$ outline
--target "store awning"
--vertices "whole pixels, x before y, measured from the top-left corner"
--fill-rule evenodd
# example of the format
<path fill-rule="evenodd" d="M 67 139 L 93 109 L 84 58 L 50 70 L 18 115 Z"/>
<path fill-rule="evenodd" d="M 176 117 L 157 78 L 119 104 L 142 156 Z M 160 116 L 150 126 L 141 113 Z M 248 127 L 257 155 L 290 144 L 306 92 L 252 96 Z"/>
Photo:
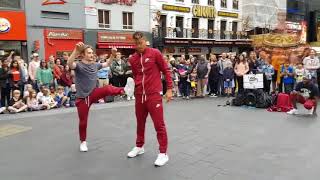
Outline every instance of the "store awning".
<path fill-rule="evenodd" d="M 112 48 L 123 49 L 134 49 L 135 47 L 135 45 L 134 44 L 126 43 L 97 43 L 97 48 L 102 49 L 108 49 Z"/>

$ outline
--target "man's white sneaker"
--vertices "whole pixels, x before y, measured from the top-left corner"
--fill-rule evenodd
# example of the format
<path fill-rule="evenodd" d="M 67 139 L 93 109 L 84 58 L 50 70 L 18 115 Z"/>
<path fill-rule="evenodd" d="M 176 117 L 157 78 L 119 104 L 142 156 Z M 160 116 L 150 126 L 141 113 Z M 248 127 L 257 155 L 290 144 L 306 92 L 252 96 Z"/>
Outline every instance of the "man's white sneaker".
<path fill-rule="evenodd" d="M 132 99 L 128 96 L 127 99 L 129 101 Z"/>
<path fill-rule="evenodd" d="M 144 154 L 144 148 L 142 147 L 134 147 L 128 154 L 127 156 L 130 158 L 133 158 L 139 155 Z"/>
<path fill-rule="evenodd" d="M 87 152 L 88 150 L 88 149 L 86 141 L 83 141 L 80 145 L 80 151 L 83 152 Z"/>
<path fill-rule="evenodd" d="M 154 161 L 155 166 L 162 166 L 166 164 L 169 160 L 169 159 L 168 155 L 164 153 L 160 153 L 159 155 L 158 153 L 158 156 L 155 162 Z"/>
<path fill-rule="evenodd" d="M 314 108 L 311 109 L 307 111 L 309 112 L 306 114 L 313 115 L 314 113 Z"/>
<path fill-rule="evenodd" d="M 297 109 L 293 109 L 289 111 L 286 113 L 292 115 L 299 114 L 298 110 Z"/>

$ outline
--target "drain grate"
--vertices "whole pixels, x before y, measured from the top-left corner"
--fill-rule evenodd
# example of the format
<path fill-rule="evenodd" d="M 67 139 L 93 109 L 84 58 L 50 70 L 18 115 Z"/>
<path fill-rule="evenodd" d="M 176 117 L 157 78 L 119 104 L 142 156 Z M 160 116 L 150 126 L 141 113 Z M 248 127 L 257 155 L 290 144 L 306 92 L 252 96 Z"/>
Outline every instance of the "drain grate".
<path fill-rule="evenodd" d="M 4 125 L 0 125 L 0 138 L 12 135 L 18 134 L 23 132 L 28 131 L 32 129 L 32 127 L 21 126 L 19 125 L 10 124 L 6 124 Z"/>

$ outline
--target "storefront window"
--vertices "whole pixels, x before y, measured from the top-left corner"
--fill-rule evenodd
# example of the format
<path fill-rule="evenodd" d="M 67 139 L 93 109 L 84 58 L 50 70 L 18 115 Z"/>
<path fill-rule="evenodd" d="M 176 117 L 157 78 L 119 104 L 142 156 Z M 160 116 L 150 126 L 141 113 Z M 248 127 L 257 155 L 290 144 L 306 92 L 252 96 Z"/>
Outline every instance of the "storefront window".
<path fill-rule="evenodd" d="M 10 8 L 17 9 L 21 9 L 21 4 L 20 0 L 0 0 L 0 9 L 3 8 Z"/>
<path fill-rule="evenodd" d="M 208 5 L 210 5 L 214 6 L 214 0 L 208 0 Z"/>
<path fill-rule="evenodd" d="M 9 55 L 11 51 L 15 51 L 16 53 L 21 54 L 21 42 L 19 41 L 0 41 L 0 58 L 5 57 Z"/>
<path fill-rule="evenodd" d="M 233 9 L 237 9 L 238 11 L 239 7 L 239 0 L 233 0 Z"/>
<path fill-rule="evenodd" d="M 199 0 L 192 0 L 192 3 L 197 4 L 199 4 Z"/>

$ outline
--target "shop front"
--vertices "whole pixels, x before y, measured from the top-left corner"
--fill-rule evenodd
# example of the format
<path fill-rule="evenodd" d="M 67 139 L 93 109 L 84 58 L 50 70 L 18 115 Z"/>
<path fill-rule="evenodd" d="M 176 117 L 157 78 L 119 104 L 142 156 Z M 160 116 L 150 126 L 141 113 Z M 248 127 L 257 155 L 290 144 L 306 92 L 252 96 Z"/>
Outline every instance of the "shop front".
<path fill-rule="evenodd" d="M 126 57 L 127 57 L 135 52 L 135 47 L 132 36 L 134 34 L 130 32 L 98 32 L 97 35 L 97 40 L 96 51 L 98 55 L 103 54 L 110 54 L 112 48 L 117 48 L 119 53 L 120 52 Z"/>
<path fill-rule="evenodd" d="M 44 40 L 45 56 L 45 60 L 46 58 L 47 60 L 50 55 L 54 55 L 56 57 L 62 57 L 63 53 L 67 52 L 68 53 L 70 54 L 73 50 L 77 42 L 83 41 L 83 32 L 82 30 L 62 29 L 44 29 Z"/>
<path fill-rule="evenodd" d="M 14 51 L 22 56 L 22 58 L 27 60 L 27 45 L 26 40 L 27 42 L 26 23 L 26 19 L 24 11 L 0 11 L 0 59 L 9 55 L 11 51 Z"/>

